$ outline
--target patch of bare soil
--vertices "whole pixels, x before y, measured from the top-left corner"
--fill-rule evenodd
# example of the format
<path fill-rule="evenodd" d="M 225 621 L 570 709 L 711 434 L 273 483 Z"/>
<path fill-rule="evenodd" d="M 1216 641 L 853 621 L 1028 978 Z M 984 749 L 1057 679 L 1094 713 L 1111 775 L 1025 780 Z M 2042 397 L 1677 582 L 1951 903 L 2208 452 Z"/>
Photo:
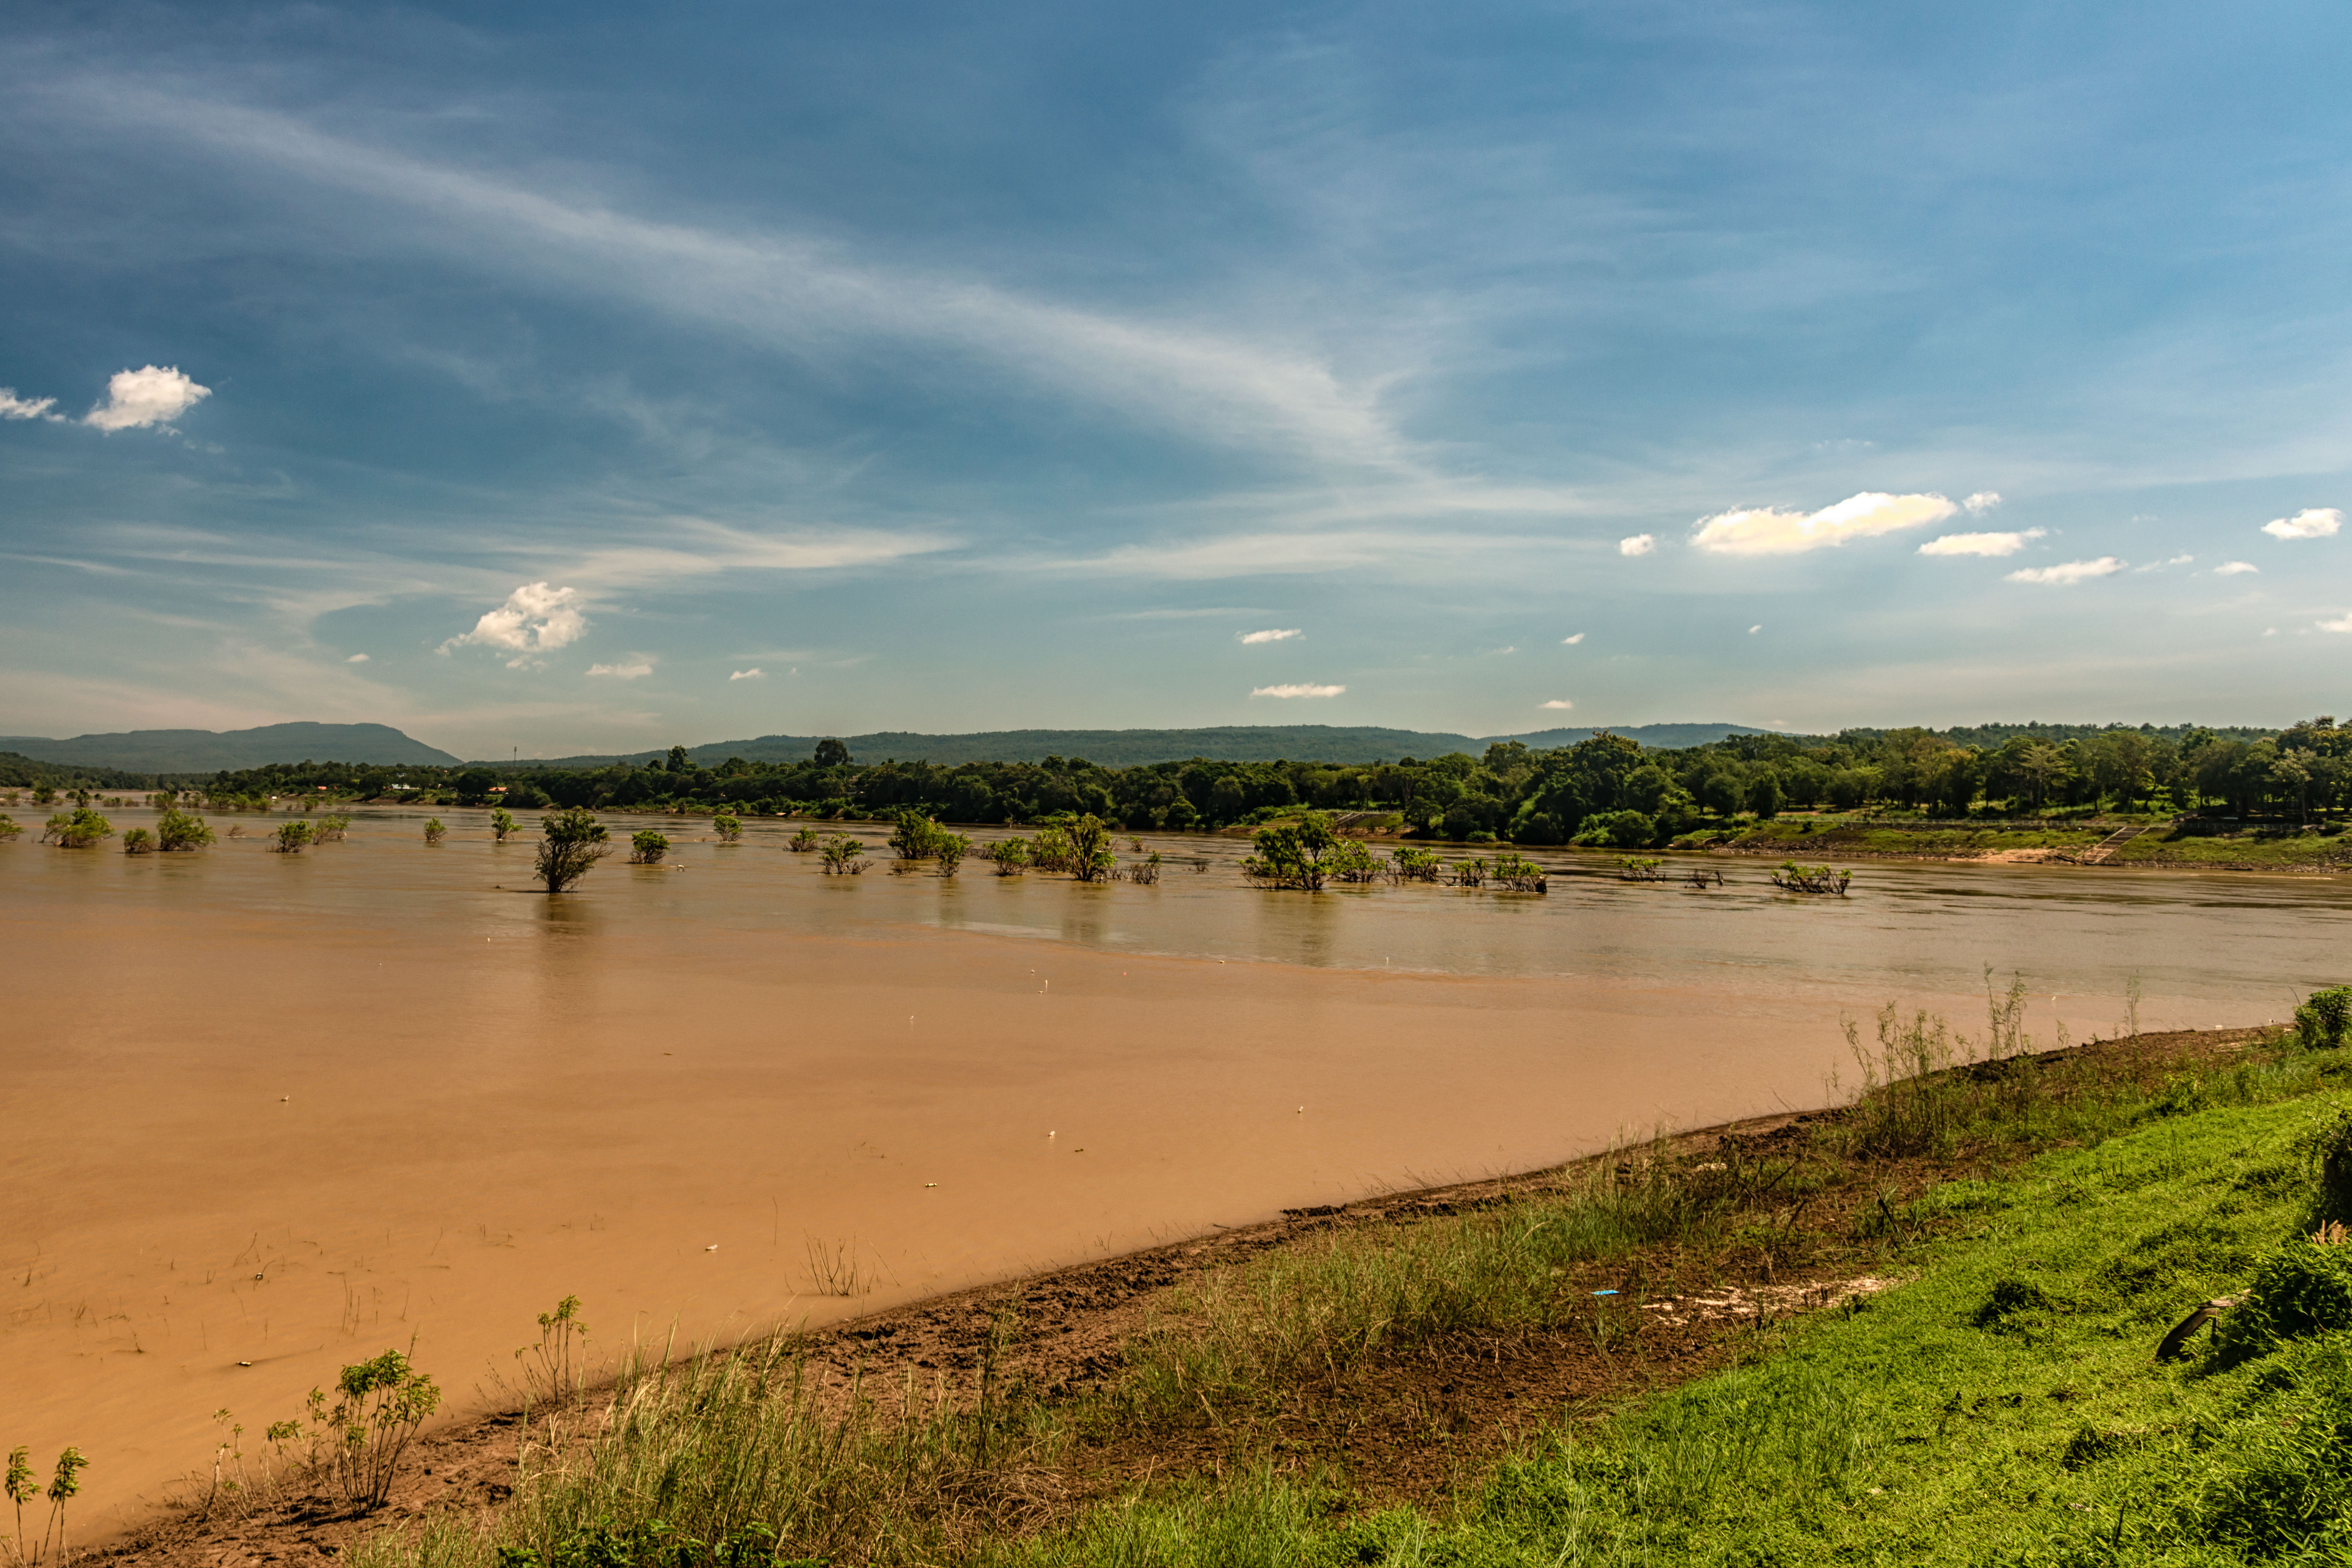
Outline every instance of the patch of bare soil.
<path fill-rule="evenodd" d="M 1460 1490 L 1536 1431 L 1560 1420 L 1598 1420 L 1638 1393 L 1686 1381 L 1754 1352 L 1775 1321 L 1849 1305 L 1895 1283 L 1876 1272 L 1885 1247 L 1866 1236 L 1865 1209 L 1888 1215 L 1936 1181 L 1994 1173 L 1998 1160 L 1969 1155 L 1875 1165 L 1869 1180 L 1816 1191 L 1783 1210 L 1759 1209 L 1728 1247 L 1695 1255 L 1673 1245 L 1585 1269 L 1562 1289 L 1591 1303 L 1566 1327 L 1408 1350 L 1341 1384 L 1287 1390 L 1278 1405 L 1237 1415 L 1205 1408 L 1201 1418 L 1098 1424 L 1076 1443 L 1064 1472 L 1041 1488 L 1032 1521 L 1047 1522 L 1159 1476 L 1209 1475 L 1263 1458 L 1336 1476 L 1367 1506 L 1399 1500 L 1436 1502 Z M 1576 1166 L 1286 1212 L 1278 1220 L 898 1308 L 812 1334 L 804 1343 L 811 1370 L 831 1387 L 940 1384 L 969 1405 L 994 1326 L 1010 1314 L 1019 1332 L 998 1358 L 998 1375 L 1051 1403 L 1108 1388 L 1121 1375 L 1125 1348 L 1188 1282 L 1278 1248 L 1322 1247 L 1333 1232 L 1412 1224 L 1502 1204 Z M 418 1439 L 384 1509 L 363 1516 L 330 1494 L 309 1492 L 246 1512 L 184 1500 L 133 1535 L 83 1556 L 113 1568 L 229 1567 L 337 1556 L 373 1531 L 435 1513 L 484 1513 L 511 1497 L 526 1424 L 518 1409 L 458 1420 Z M 1733 1162 L 1800 1155 L 1829 1112 L 1765 1117 L 1691 1132 L 1641 1152 L 1698 1180 Z M 2146 1077 L 2192 1060 L 2226 1059 L 2274 1032 L 2228 1028 L 2094 1041 L 2026 1058 L 2039 1071 L 2089 1058 L 2109 1071 Z M 2016 1070 L 2017 1062 L 1954 1068 L 1970 1076 Z"/>

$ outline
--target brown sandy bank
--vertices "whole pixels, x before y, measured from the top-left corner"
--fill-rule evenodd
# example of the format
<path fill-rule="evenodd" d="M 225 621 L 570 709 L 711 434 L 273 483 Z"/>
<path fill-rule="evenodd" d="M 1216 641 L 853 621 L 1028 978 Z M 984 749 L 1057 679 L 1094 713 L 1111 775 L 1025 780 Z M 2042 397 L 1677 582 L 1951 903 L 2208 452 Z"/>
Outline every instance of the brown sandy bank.
<path fill-rule="evenodd" d="M 1662 1246 L 1565 1283 L 1570 1295 L 1622 1289 L 1630 1304 L 1615 1341 L 1583 1327 L 1388 1355 L 1341 1401 L 1302 1397 L 1274 1415 L 1252 1438 L 1291 1461 L 1338 1472 L 1361 1501 L 1433 1500 L 1468 1482 L 1533 1428 L 1561 1418 L 1594 1417 L 1634 1394 L 1705 1373 L 1749 1350 L 1769 1321 L 1826 1307 L 1892 1284 L 1853 1237 L 1937 1180 L 1990 1173 L 2000 1163 L 1982 1152 L 1874 1164 L 1868 1181 L 1761 1211 L 1764 1228 L 1786 1239 L 1696 1258 Z M 890 1309 L 801 1333 L 797 1345 L 814 1376 L 836 1392 L 861 1377 L 869 1388 L 912 1384 L 969 1405 L 991 1338 L 1017 1326 L 994 1371 L 1047 1404 L 1079 1402 L 1116 1383 L 1129 1348 L 1154 1320 L 1184 1313 L 1186 1292 L 1220 1270 L 1280 1252 L 1315 1253 L 1346 1232 L 1397 1232 L 1585 1179 L 1590 1161 L 1541 1171 L 1289 1211 L 1276 1219 Z M 419 1443 L 386 1510 L 361 1518 L 331 1496 L 302 1490 L 250 1512 L 178 1506 L 96 1554 L 119 1565 L 259 1563 L 339 1554 L 370 1533 L 441 1513 L 493 1510 L 512 1492 L 526 1418 L 512 1406 L 445 1425 Z M 1013 1525 L 1046 1524 L 1155 1476 L 1216 1473 L 1237 1454 L 1234 1435 L 1213 1423 L 1097 1428 L 1057 1472 L 1025 1477 Z M 1747 1119 L 1595 1159 L 1674 1164 L 1696 1173 L 1790 1155 L 1842 1111 Z M 2189 1062 L 2226 1061 L 2270 1031 L 2239 1029 L 2147 1035 L 2039 1054 L 2032 1065 L 2157 1078 Z"/>

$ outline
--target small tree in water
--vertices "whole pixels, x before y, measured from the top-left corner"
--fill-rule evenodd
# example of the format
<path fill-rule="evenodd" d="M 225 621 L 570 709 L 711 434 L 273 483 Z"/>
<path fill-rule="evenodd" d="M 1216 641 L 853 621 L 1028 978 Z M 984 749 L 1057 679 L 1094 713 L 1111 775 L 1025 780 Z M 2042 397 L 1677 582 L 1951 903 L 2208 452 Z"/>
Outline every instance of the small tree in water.
<path fill-rule="evenodd" d="M 971 849 L 969 836 L 940 831 L 934 841 L 933 851 L 941 877 L 953 877 L 957 873 L 961 861 Z"/>
<path fill-rule="evenodd" d="M 1107 880 L 1118 864 L 1106 826 L 1094 815 L 1087 813 L 1068 828 L 1070 856 L 1067 868 L 1078 880 L 1090 882 Z"/>
<path fill-rule="evenodd" d="M 437 817 L 429 818 L 424 828 L 424 838 L 428 845 L 438 845 L 446 837 L 447 830 L 446 826 Z"/>
<path fill-rule="evenodd" d="M 164 810 L 156 826 L 157 847 L 164 852 L 190 852 L 215 842 L 215 834 L 198 816 L 173 808 Z"/>
<path fill-rule="evenodd" d="M 562 892 L 584 875 L 599 858 L 610 852 L 607 830 L 589 810 L 581 806 L 548 814 L 541 821 L 541 840 L 537 853 L 536 870 L 550 894 Z"/>
<path fill-rule="evenodd" d="M 1320 890 L 1331 870 L 1325 859 L 1341 842 L 1331 828 L 1328 817 L 1311 812 L 1292 823 L 1273 824 L 1260 828 L 1253 836 L 1255 853 L 1242 861 L 1241 869 L 1250 879 L 1279 888 Z"/>
<path fill-rule="evenodd" d="M 490 824 L 493 829 L 495 842 L 503 843 L 517 830 L 516 819 L 503 807 L 493 809 L 490 818 Z"/>
<path fill-rule="evenodd" d="M 105 817 L 85 805 L 68 813 L 60 811 L 48 819 L 43 839 L 62 847 L 85 847 L 114 834 L 110 825 Z"/>
<path fill-rule="evenodd" d="M 123 835 L 122 848 L 127 855 L 142 855 L 154 852 L 155 845 L 152 835 L 146 828 L 131 828 Z"/>
<path fill-rule="evenodd" d="M 631 864 L 652 865 L 661 862 L 669 846 L 669 841 L 665 835 L 655 829 L 645 829 L 634 834 L 631 840 L 632 847 L 629 860 Z"/>
<path fill-rule="evenodd" d="M 284 822 L 277 831 L 275 841 L 271 847 L 276 852 L 291 854 L 298 853 L 313 839 L 313 825 L 306 820 Z"/>
<path fill-rule="evenodd" d="M 712 819 L 712 826 L 720 841 L 725 844 L 734 844 L 740 840 L 742 830 L 742 823 L 738 816 L 726 813 L 715 814 Z"/>

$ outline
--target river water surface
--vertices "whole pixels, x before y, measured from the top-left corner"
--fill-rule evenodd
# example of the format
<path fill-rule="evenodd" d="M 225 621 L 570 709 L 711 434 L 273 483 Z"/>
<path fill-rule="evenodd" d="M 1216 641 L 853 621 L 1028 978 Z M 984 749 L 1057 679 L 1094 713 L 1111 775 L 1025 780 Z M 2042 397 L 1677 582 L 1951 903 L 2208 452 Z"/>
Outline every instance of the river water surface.
<path fill-rule="evenodd" d="M 6 1316 L 0 1323 L 0 1444 L 82 1447 L 94 1516 L 121 1521 L 209 1458 L 215 1409 L 257 1433 L 351 1360 L 410 1344 L 460 1409 L 495 1399 L 537 1312 L 574 1293 L 604 1352 L 641 1336 L 696 1338 L 854 1311 L 1376 1190 L 1542 1166 L 1635 1133 L 1823 1102 L 1846 1056 L 1840 1025 L 1898 1002 L 1981 1029 L 1986 968 L 2024 976 L 2037 1042 L 2116 1032 L 2133 1004 L 2147 1029 L 2283 1019 L 2304 991 L 2341 980 L 2347 903 L 2329 879 L 2020 867 L 1864 864 L 1843 900 L 1780 895 L 1758 864 L 1723 863 L 1723 889 L 1619 882 L 1608 858 L 1558 851 L 1548 897 L 1422 886 L 1296 895 L 1241 885 L 1234 839 L 1152 837 L 1171 862 L 1156 888 L 964 872 L 826 878 L 769 822 L 724 847 L 698 823 L 664 824 L 679 843 L 659 868 L 607 861 L 562 899 L 527 893 L 531 845 L 493 845 L 474 817 L 437 847 L 421 843 L 422 813 L 362 812 L 346 841 L 287 857 L 262 849 L 263 820 L 207 852 L 163 858 L 0 844 L 0 944 L 12 973 L 0 1059 Z"/>

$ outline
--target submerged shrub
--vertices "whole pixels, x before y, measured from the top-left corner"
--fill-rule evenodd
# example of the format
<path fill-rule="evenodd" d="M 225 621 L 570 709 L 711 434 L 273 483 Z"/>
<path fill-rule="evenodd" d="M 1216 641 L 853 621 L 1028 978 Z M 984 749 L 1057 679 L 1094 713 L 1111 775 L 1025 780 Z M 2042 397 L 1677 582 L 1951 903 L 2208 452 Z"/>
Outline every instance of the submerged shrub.
<path fill-rule="evenodd" d="M 517 830 L 517 820 L 503 807 L 493 809 L 490 819 L 495 842 L 503 843 Z"/>
<path fill-rule="evenodd" d="M 535 868 L 550 895 L 564 891 L 609 851 L 607 828 L 584 806 L 548 814 L 541 821 L 541 840 L 537 852 Z"/>
<path fill-rule="evenodd" d="M 0 815 L 0 840 L 14 838 L 23 832 L 22 826 L 6 815 Z"/>
<path fill-rule="evenodd" d="M 1270 824 L 1256 830 L 1253 836 L 1255 852 L 1240 862 L 1243 873 L 1253 881 L 1274 888 L 1318 891 L 1335 870 L 1334 858 L 1346 862 L 1339 850 L 1343 842 L 1333 831 L 1328 816 L 1310 812 L 1291 822 Z M 1356 852 L 1369 861 L 1360 844 L 1352 846 Z"/>
<path fill-rule="evenodd" d="M 2273 1250 L 2258 1262 L 2252 1285 L 2235 1308 L 2223 1316 L 2217 1327 L 2213 1347 L 2218 1363 L 2224 1367 L 2268 1354 L 2291 1340 L 2352 1329 L 2352 1248 L 2338 1239 L 2325 1239 L 2300 1237 Z"/>
<path fill-rule="evenodd" d="M 670 845 L 667 837 L 657 830 L 645 829 L 632 835 L 629 860 L 631 864 L 650 865 L 660 863 Z"/>
<path fill-rule="evenodd" d="M 795 832 L 787 844 L 788 850 L 794 852 L 812 852 L 820 847 L 820 836 L 814 828 L 804 826 Z"/>
<path fill-rule="evenodd" d="M 717 813 L 712 819 L 712 826 L 722 843 L 732 844 L 740 840 L 742 829 L 741 820 L 736 816 L 726 813 Z"/>
<path fill-rule="evenodd" d="M 1434 882 L 1438 880 L 1443 866 L 1434 851 L 1411 847 L 1401 847 L 1391 850 L 1390 867 L 1391 875 L 1398 881 L 1414 880 Z"/>
<path fill-rule="evenodd" d="M 446 826 L 436 817 L 428 819 L 424 828 L 424 838 L 428 845 L 436 845 L 442 842 L 447 832 Z"/>
<path fill-rule="evenodd" d="M 138 855 L 153 853 L 156 847 L 153 836 L 146 828 L 133 828 L 123 834 L 122 847 L 126 855 Z"/>
<path fill-rule="evenodd" d="M 278 830 L 271 847 L 274 852 L 292 854 L 298 853 L 313 840 L 313 825 L 305 819 L 283 823 Z"/>
<path fill-rule="evenodd" d="M 191 814 L 173 808 L 164 810 L 157 824 L 156 834 L 158 847 L 164 852 L 189 852 L 215 842 L 215 834 L 202 819 Z"/>
<path fill-rule="evenodd" d="M 87 805 L 80 805 L 72 811 L 55 814 L 47 821 L 42 840 L 64 847 L 85 847 L 113 835 L 113 830 L 106 818 Z"/>

